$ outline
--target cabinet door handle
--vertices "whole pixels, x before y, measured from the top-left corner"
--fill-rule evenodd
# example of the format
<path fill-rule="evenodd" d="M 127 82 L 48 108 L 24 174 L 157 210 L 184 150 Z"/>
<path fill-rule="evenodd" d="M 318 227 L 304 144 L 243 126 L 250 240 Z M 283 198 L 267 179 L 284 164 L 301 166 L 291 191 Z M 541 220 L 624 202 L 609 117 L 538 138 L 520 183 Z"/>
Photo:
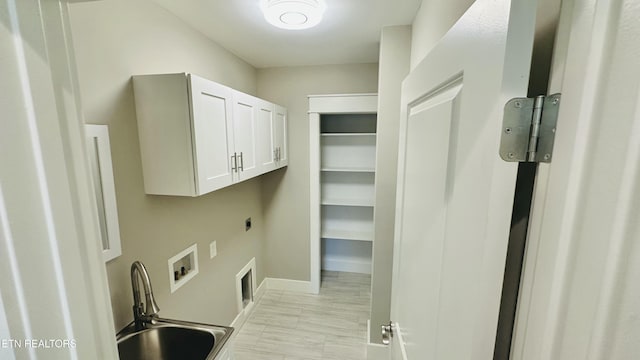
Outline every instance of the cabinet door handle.
<path fill-rule="evenodd" d="M 281 149 L 282 148 L 278 147 L 278 161 L 282 160 L 281 159 Z"/>
<path fill-rule="evenodd" d="M 244 171 L 243 160 L 243 152 L 241 152 L 240 155 L 240 167 L 239 169 L 240 171 Z"/>
<path fill-rule="evenodd" d="M 231 172 L 237 172 L 237 157 L 235 152 L 234 155 L 231 156 L 232 166 L 231 170 L 233 171 Z"/>

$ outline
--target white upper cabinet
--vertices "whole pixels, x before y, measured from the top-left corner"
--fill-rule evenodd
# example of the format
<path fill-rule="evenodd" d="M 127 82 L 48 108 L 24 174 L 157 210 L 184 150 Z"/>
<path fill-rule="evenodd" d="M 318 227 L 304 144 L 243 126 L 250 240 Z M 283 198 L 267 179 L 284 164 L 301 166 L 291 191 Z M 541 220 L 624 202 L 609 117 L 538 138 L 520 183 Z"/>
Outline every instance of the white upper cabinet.
<path fill-rule="evenodd" d="M 260 152 L 259 163 L 262 168 L 262 172 L 266 172 L 287 166 L 288 162 L 287 147 L 287 109 L 281 106 L 259 99 L 258 114 L 258 140 Z"/>
<path fill-rule="evenodd" d="M 267 145 L 263 144 L 262 135 L 265 131 L 273 131 L 277 117 L 273 116 L 274 124 L 265 126 L 260 120 L 264 117 L 262 100 L 192 74 L 176 74 L 142 75 L 133 77 L 145 190 L 146 194 L 188 196 L 198 196 L 259 175 L 274 168 L 265 168 L 264 161 L 276 153 L 271 150 L 264 154 Z M 273 110 L 275 105 L 268 103 Z"/>
<path fill-rule="evenodd" d="M 235 177 L 235 181 L 242 181 L 257 176 L 260 172 L 260 168 L 257 155 L 258 143 L 257 139 L 258 131 L 257 125 L 258 111 L 258 99 L 252 96 L 237 91 L 233 91 L 233 139 L 234 145 L 233 158 L 233 166 Z"/>
<path fill-rule="evenodd" d="M 278 105 L 274 105 L 275 113 L 275 135 L 274 139 L 276 154 L 275 152 L 276 168 L 284 167 L 288 165 L 287 125 L 288 127 L 287 109 L 283 107 Z"/>
<path fill-rule="evenodd" d="M 169 123 L 170 121 L 190 123 L 191 134 L 186 133 L 187 137 L 183 139 L 179 139 L 174 136 L 173 142 L 187 152 L 192 151 L 194 157 L 193 162 L 193 170 L 189 169 L 189 173 L 193 171 L 195 182 L 195 191 L 192 195 L 201 195 L 229 185 L 233 182 L 232 153 L 234 146 L 234 137 L 229 135 L 235 125 L 232 119 L 232 90 L 224 86 L 193 75 L 187 75 L 188 80 L 192 117 L 184 119 L 166 119 Z M 154 129 L 149 129 L 154 133 L 161 131 L 164 122 L 161 118 L 151 119 Z M 154 174 L 150 180 L 154 182 L 164 182 Z M 168 138 L 166 142 L 156 144 L 160 147 L 165 146 L 173 140 Z M 171 99 L 164 99 L 165 106 L 172 104 Z M 169 169 L 170 163 L 165 163 L 165 168 Z M 147 177 L 145 172 L 145 187 L 147 182 Z M 141 118 L 138 114 L 139 125 Z M 191 175 L 187 180 L 192 181 Z M 138 94 L 136 85 L 136 99 Z M 183 195 L 179 193 L 174 195 Z"/>
<path fill-rule="evenodd" d="M 259 100 L 258 109 L 258 135 L 259 157 L 258 161 L 264 172 L 270 171 L 276 169 L 276 132 L 275 123 L 276 119 L 275 114 L 275 108 L 274 104 L 263 100 Z"/>

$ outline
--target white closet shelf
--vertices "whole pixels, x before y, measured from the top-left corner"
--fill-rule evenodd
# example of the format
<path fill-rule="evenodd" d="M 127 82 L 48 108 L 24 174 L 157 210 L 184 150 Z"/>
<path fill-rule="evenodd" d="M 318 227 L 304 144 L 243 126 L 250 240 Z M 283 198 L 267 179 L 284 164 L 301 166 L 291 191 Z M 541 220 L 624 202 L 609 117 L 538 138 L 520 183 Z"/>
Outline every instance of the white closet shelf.
<path fill-rule="evenodd" d="M 376 133 L 322 133 L 321 136 L 324 137 L 376 137 Z"/>
<path fill-rule="evenodd" d="M 374 174 L 376 169 L 372 168 L 368 168 L 346 167 L 324 167 L 320 170 L 323 172 L 347 172 L 366 173 L 370 173 Z"/>
<path fill-rule="evenodd" d="M 324 198 L 320 201 L 322 205 L 337 206 L 346 206 L 369 207 L 374 207 L 374 199 L 356 199 L 334 198 Z"/>
<path fill-rule="evenodd" d="M 322 239 L 332 239 L 347 240 L 358 241 L 373 242 L 374 237 L 373 235 L 373 231 L 359 231 L 345 230 L 327 229 L 323 229 L 321 235 Z"/>

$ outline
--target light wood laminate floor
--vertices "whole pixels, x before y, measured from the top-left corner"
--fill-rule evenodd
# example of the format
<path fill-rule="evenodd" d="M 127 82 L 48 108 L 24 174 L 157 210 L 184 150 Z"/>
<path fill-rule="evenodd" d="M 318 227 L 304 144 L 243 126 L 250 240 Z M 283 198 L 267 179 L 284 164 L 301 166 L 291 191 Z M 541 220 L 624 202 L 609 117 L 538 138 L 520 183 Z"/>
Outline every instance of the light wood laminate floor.
<path fill-rule="evenodd" d="M 252 314 L 238 333 L 235 340 L 235 360 L 366 360 L 366 327 L 370 309 L 370 275 L 350 273 L 323 271 L 320 294 L 314 295 L 272 290 L 267 290 L 255 307 Z"/>

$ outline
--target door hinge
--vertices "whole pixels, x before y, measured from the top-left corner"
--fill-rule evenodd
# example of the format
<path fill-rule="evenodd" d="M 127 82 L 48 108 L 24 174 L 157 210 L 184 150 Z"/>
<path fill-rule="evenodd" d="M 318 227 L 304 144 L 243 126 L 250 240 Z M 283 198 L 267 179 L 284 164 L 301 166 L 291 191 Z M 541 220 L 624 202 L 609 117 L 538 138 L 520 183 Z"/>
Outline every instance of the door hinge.
<path fill-rule="evenodd" d="M 505 104 L 501 139 L 499 152 L 502 159 L 508 162 L 551 162 L 561 93 L 551 95 L 528 98 L 513 98 Z"/>
<path fill-rule="evenodd" d="M 383 345 L 389 345 L 393 336 L 393 322 L 390 321 L 388 324 L 381 325 L 382 341 Z"/>

